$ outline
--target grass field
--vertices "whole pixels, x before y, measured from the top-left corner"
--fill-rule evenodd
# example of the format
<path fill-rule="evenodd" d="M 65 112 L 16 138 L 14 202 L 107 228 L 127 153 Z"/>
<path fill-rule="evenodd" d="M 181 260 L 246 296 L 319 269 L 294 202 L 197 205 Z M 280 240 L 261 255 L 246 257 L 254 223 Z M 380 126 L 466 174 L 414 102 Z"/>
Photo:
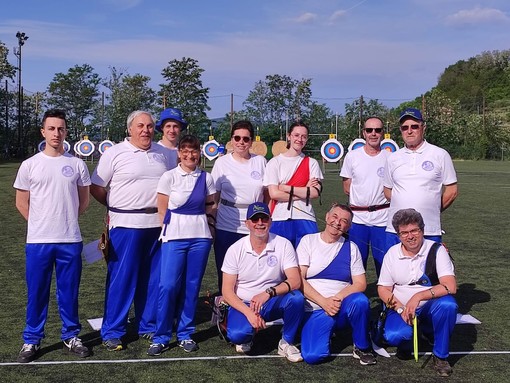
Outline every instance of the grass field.
<path fill-rule="evenodd" d="M 12 185 L 19 163 L 1 163 L 0 168 L 0 205 L 4 206 L 1 213 L 0 250 L 0 368 L 0 382 L 151 382 L 174 381 L 199 382 L 334 382 L 428 382 L 437 381 L 428 356 L 421 356 L 419 362 L 380 358 L 376 366 L 363 367 L 351 357 L 345 357 L 353 350 L 349 332 L 341 333 L 333 340 L 332 351 L 339 356 L 321 365 L 292 364 L 276 355 L 280 329 L 276 326 L 258 334 L 254 350 L 257 357 L 250 358 L 237 355 L 234 349 L 218 338 L 216 330 L 209 325 L 210 313 L 202 297 L 197 314 L 197 332 L 194 337 L 201 349 L 192 355 L 186 354 L 174 343 L 161 357 L 149 359 L 146 353 L 149 343 L 129 333 L 127 350 L 115 353 L 107 352 L 100 344 L 99 333 L 90 328 L 85 319 L 103 316 L 105 263 L 84 264 L 80 297 L 80 312 L 83 327 L 82 338 L 93 350 L 93 356 L 84 360 L 93 363 L 77 364 L 75 359 L 61 353 L 60 324 L 53 293 L 42 352 L 36 363 L 25 365 L 14 365 L 22 341 L 21 333 L 24 326 L 26 293 L 24 273 L 24 249 L 25 223 L 15 208 Z M 477 162 L 463 161 L 454 163 L 458 173 L 460 194 L 453 206 L 443 214 L 444 239 L 455 261 L 458 285 L 457 299 L 461 313 L 469 313 L 481 321 L 481 325 L 457 325 L 452 339 L 450 360 L 455 372 L 448 380 L 452 382 L 509 382 L 510 364 L 510 317 L 509 280 L 510 245 L 508 223 L 510 211 L 510 162 Z M 345 201 L 337 173 L 338 165 L 328 165 L 322 206 L 316 205 L 317 217 L 323 217 L 325 209 L 334 200 Z M 80 221 L 85 244 L 99 237 L 104 209 L 94 201 Z M 209 290 L 215 292 L 214 264 L 211 256 L 201 292 L 203 298 Z M 374 265 L 370 264 L 367 273 L 370 284 L 366 293 L 371 299 L 374 317 L 377 312 Z M 421 345 L 420 351 L 430 351 L 430 347 Z M 490 351 L 507 353 L 486 353 Z"/>

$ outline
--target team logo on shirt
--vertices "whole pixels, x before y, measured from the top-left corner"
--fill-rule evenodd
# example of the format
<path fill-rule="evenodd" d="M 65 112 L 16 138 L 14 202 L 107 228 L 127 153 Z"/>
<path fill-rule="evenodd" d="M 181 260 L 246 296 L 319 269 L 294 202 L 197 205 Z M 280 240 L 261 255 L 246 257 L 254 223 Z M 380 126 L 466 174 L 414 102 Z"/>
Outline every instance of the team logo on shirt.
<path fill-rule="evenodd" d="M 430 161 L 424 161 L 422 164 L 422 169 L 426 171 L 432 171 L 434 168 L 434 164 Z"/>
<path fill-rule="evenodd" d="M 165 163 L 165 156 L 163 154 L 159 153 L 153 153 L 152 156 L 153 160 L 159 163 Z"/>
<path fill-rule="evenodd" d="M 268 266 L 273 267 L 275 267 L 278 263 L 277 257 L 273 255 L 271 255 L 267 260 L 267 262 Z"/>
<path fill-rule="evenodd" d="M 380 178 L 384 177 L 384 167 L 381 167 L 377 169 L 377 174 Z"/>
<path fill-rule="evenodd" d="M 252 179 L 258 180 L 262 179 L 262 176 L 260 172 L 256 171 L 252 171 L 250 175 Z"/>
<path fill-rule="evenodd" d="M 74 174 L 74 169 L 70 166 L 67 165 L 62 168 L 62 174 L 66 177 L 72 177 Z"/>

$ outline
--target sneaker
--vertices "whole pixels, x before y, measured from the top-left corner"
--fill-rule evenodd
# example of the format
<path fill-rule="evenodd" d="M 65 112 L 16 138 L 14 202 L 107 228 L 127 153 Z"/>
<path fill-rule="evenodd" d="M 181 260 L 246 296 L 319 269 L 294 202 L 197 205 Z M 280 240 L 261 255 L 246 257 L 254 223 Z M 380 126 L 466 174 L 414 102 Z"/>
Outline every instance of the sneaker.
<path fill-rule="evenodd" d="M 73 337 L 63 341 L 63 348 L 64 352 L 75 355 L 82 358 L 87 357 L 91 354 L 90 353 L 89 349 L 85 346 L 83 344 L 80 338 L 76 337 Z"/>
<path fill-rule="evenodd" d="M 285 358 L 291 362 L 299 362 L 303 360 L 302 356 L 298 348 L 294 345 L 290 344 L 282 338 L 279 343 L 278 348 L 278 354 L 285 357 Z"/>
<path fill-rule="evenodd" d="M 405 360 L 411 360 L 414 358 L 411 351 L 406 349 L 398 348 L 397 347 L 396 356 L 399 360 L 407 361 Z"/>
<path fill-rule="evenodd" d="M 109 339 L 103 342 L 104 347 L 105 346 L 108 351 L 118 351 L 123 350 L 123 345 L 121 340 L 119 339 L 113 338 L 115 339 Z"/>
<path fill-rule="evenodd" d="M 150 342 L 152 345 L 153 336 L 154 338 L 154 333 L 145 333 L 143 334 L 139 334 L 141 338 L 146 340 Z"/>
<path fill-rule="evenodd" d="M 438 375 L 442 377 L 449 377 L 453 372 L 453 370 L 450 365 L 448 361 L 445 359 L 438 358 L 437 356 L 433 355 L 433 366 Z"/>
<path fill-rule="evenodd" d="M 183 340 L 179 342 L 179 347 L 183 348 L 184 351 L 190 353 L 188 352 L 193 352 L 198 350 L 199 348 L 195 341 L 194 341 L 191 339 L 186 339 L 188 340 Z"/>
<path fill-rule="evenodd" d="M 236 352 L 241 353 L 248 353 L 250 352 L 253 345 L 253 342 L 248 342 L 250 343 L 240 344 L 236 344 L 235 346 Z"/>
<path fill-rule="evenodd" d="M 363 351 L 355 346 L 353 346 L 353 356 L 354 358 L 359 360 L 361 365 L 375 365 L 377 362 L 376 358 L 372 352 L 368 350 L 369 351 Z"/>
<path fill-rule="evenodd" d="M 160 343 L 152 343 L 149 348 L 147 352 L 147 355 L 152 356 L 157 356 L 162 355 L 160 354 L 168 349 L 169 349 L 169 345 L 167 345 Z"/>
<path fill-rule="evenodd" d="M 17 362 L 20 363 L 28 363 L 34 360 L 37 354 L 40 349 L 40 345 L 36 344 L 30 344 L 24 343 L 17 358 Z"/>

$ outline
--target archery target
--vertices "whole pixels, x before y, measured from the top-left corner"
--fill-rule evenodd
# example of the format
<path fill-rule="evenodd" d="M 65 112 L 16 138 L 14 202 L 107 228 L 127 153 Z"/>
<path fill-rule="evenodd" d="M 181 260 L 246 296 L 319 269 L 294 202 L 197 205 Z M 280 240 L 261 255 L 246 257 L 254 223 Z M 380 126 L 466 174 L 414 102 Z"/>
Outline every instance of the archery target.
<path fill-rule="evenodd" d="M 203 148 L 203 153 L 205 157 L 211 161 L 218 157 L 219 153 L 219 143 L 215 140 L 211 140 L 204 143 Z"/>
<path fill-rule="evenodd" d="M 115 144 L 111 141 L 109 140 L 105 140 L 101 142 L 98 147 L 99 152 L 102 154 L 109 148 Z"/>
<path fill-rule="evenodd" d="M 255 141 L 252 143 L 252 147 L 250 148 L 250 152 L 255 154 L 265 156 L 267 153 L 267 148 L 266 144 L 262 141 Z"/>
<path fill-rule="evenodd" d="M 288 150 L 286 146 L 287 146 L 287 142 L 283 140 L 279 140 L 279 141 L 274 142 L 272 146 L 272 152 L 273 156 L 276 156 L 280 154 L 284 153 Z"/>
<path fill-rule="evenodd" d="M 350 151 L 353 150 L 363 147 L 366 143 L 366 141 L 365 140 L 361 138 L 356 138 L 358 139 L 353 140 L 349 146 L 348 150 Z"/>
<path fill-rule="evenodd" d="M 44 150 L 46 146 L 46 141 L 44 140 L 42 141 L 38 144 L 38 148 L 39 152 L 45 151 Z"/>
<path fill-rule="evenodd" d="M 329 139 L 324 142 L 321 148 L 321 154 L 324 159 L 328 162 L 336 162 L 340 160 L 344 153 L 344 149 L 342 145 L 338 140 L 334 139 Z"/>
<path fill-rule="evenodd" d="M 65 140 L 64 139 L 63 145 L 65 152 L 69 152 L 71 148 L 71 146 L 69 142 Z"/>
<path fill-rule="evenodd" d="M 395 141 L 394 141 L 390 139 L 385 139 L 381 141 L 381 150 L 385 150 L 390 152 L 394 152 L 398 150 L 399 148 Z"/>
<path fill-rule="evenodd" d="M 82 156 L 82 154 L 79 149 L 79 145 L 80 143 L 79 141 L 75 143 L 73 148 L 75 153 L 81 156 Z"/>
<path fill-rule="evenodd" d="M 78 145 L 79 153 L 84 156 L 87 157 L 91 155 L 94 151 L 95 150 L 95 146 L 90 140 L 86 139 L 85 140 L 79 141 Z"/>

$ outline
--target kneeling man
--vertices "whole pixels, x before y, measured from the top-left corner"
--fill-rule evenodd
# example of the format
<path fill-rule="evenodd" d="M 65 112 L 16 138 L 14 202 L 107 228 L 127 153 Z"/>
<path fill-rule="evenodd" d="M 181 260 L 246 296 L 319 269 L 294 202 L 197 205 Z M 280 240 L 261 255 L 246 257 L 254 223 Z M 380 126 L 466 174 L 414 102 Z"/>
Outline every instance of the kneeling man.
<path fill-rule="evenodd" d="M 322 361 L 330 355 L 330 339 L 334 331 L 348 327 L 352 327 L 354 348 L 353 355 L 363 365 L 371 365 L 376 364 L 376 360 L 371 351 L 369 335 L 369 322 L 370 310 L 369 299 L 362 293 L 366 288 L 365 272 L 360 252 L 356 244 L 344 238 L 343 234 L 347 232 L 351 225 L 353 214 L 350 208 L 345 205 L 334 204 L 326 215 L 326 226 L 323 232 L 307 235 L 303 237 L 297 249 L 298 258 L 301 272 L 303 289 L 306 298 L 305 309 L 306 310 L 301 341 L 303 358 L 308 363 L 314 364 Z"/>
<path fill-rule="evenodd" d="M 301 353 L 293 344 L 303 317 L 304 297 L 299 290 L 301 283 L 295 251 L 290 241 L 282 237 L 269 233 L 271 221 L 268 205 L 257 201 L 248 207 L 246 223 L 250 234 L 236 242 L 227 250 L 222 268 L 223 276 L 222 290 L 223 298 L 230 306 L 227 319 L 227 336 L 236 346 L 236 352 L 250 352 L 254 335 L 259 330 L 266 328 L 266 321 L 272 321 L 283 318 L 284 322 L 282 338 L 278 346 L 278 353 L 292 362 L 302 361 Z"/>

